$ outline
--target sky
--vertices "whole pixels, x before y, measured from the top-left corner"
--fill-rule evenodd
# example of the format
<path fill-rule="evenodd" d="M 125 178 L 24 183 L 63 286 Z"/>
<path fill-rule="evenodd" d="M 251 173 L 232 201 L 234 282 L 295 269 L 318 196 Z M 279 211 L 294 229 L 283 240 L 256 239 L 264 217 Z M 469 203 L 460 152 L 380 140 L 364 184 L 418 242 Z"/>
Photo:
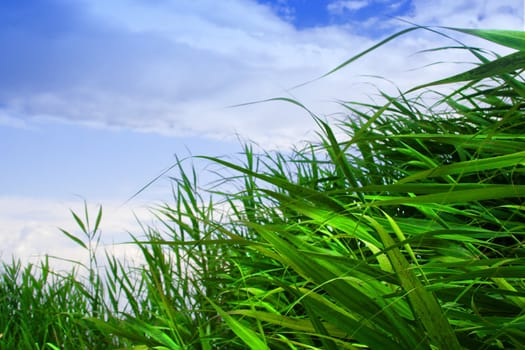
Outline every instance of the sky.
<path fill-rule="evenodd" d="M 180 159 L 201 155 L 237 157 L 243 142 L 253 142 L 263 149 L 286 150 L 307 140 L 315 140 L 316 125 L 306 112 L 290 104 L 277 102 L 237 105 L 277 97 L 294 97 L 319 116 L 330 120 L 344 115 L 337 100 L 357 100 L 367 102 L 377 97 L 377 88 L 392 92 L 455 73 L 468 66 L 459 62 L 471 62 L 472 58 L 459 53 L 419 52 L 423 50 L 453 44 L 442 37 L 421 30 L 397 39 L 331 76 L 302 86 L 298 85 L 321 76 L 347 59 L 392 34 L 407 27 L 406 21 L 422 25 L 493 29 L 524 30 L 523 0 L 324 0 L 109 0 L 0 0 L 0 252 L 0 260 L 9 261 L 13 255 L 22 259 L 37 259 L 46 254 L 75 257 L 82 253 L 60 234 L 58 227 L 74 231 L 75 225 L 69 210 L 80 211 L 85 201 L 93 213 L 99 204 L 104 208 L 102 231 L 106 246 L 124 255 L 125 249 L 110 243 L 128 240 L 127 232 L 140 233 L 134 217 L 149 220 L 148 206 L 170 201 L 169 172 L 137 197 L 127 201 L 142 187 Z M 486 43 L 455 34 L 467 42 L 492 47 Z M 437 61 L 457 62 L 449 64 L 427 65 Z M 198 172 L 206 182 L 206 171 Z M 206 166 L 194 160 L 196 167 Z"/>

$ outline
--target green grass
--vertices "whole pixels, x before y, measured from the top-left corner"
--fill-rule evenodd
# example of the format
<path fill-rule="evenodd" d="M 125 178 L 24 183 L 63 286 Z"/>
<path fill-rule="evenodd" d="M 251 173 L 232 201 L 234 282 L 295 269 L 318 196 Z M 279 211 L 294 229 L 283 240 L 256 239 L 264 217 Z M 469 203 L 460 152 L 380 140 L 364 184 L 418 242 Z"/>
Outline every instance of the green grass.
<path fill-rule="evenodd" d="M 218 166 L 219 181 L 204 191 L 195 172 L 184 172 L 181 164 L 174 182 L 174 202 L 155 207 L 156 225 L 141 227 L 130 243 L 139 248 L 146 264 L 135 267 L 108 255 L 103 270 L 96 257 L 102 211 L 97 212 L 92 226 L 88 211 L 74 217 L 80 233 L 62 232 L 87 251 L 90 265 L 76 265 L 73 272 L 60 274 L 50 271 L 47 259 L 38 266 L 21 266 L 20 262 L 3 263 L 0 286 L 0 349 L 105 349 L 109 348 L 168 349 L 516 349 L 525 345 L 525 204 L 525 81 L 525 36 L 523 32 L 440 28 L 441 33 L 453 31 L 477 36 L 515 50 L 504 57 L 459 43 L 480 63 L 467 72 L 416 87 L 395 97 L 382 93 L 385 103 L 341 102 L 348 116 L 332 124 L 313 114 L 297 101 L 279 97 L 308 111 L 319 125 L 319 141 L 288 153 L 258 152 L 246 144 L 242 160 L 228 161 L 221 158 L 200 157 Z M 326 75 L 332 74 L 381 45 L 413 30 L 435 30 L 414 26 L 351 58 Z M 454 88 L 447 95 L 434 89 L 445 83 Z"/>

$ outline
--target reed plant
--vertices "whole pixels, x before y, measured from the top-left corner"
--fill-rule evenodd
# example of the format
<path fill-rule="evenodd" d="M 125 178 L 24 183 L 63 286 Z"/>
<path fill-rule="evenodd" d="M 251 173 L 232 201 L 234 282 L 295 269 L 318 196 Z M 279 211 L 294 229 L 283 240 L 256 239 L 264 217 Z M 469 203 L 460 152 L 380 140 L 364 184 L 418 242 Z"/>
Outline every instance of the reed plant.
<path fill-rule="evenodd" d="M 384 103 L 340 102 L 348 116 L 333 123 L 312 113 L 298 101 L 280 97 L 309 113 L 319 125 L 319 141 L 289 152 L 257 152 L 246 144 L 241 161 L 201 156 L 218 167 L 219 181 L 203 189 L 197 174 L 179 165 L 178 176 L 173 178 L 173 201 L 153 208 L 157 223 L 144 227 L 129 242 L 141 250 L 145 264 L 133 267 L 108 255 L 104 274 L 100 273 L 93 250 L 99 223 L 102 212 L 97 213 L 94 229 L 89 228 L 87 210 L 83 219 L 73 214 L 81 233 L 63 232 L 90 252 L 89 278 L 79 281 L 75 273 L 54 276 L 43 262 L 39 273 L 16 262 L 3 266 L 0 300 L 0 349 L 28 348 L 242 349 L 517 349 L 525 345 L 525 206 L 523 200 L 525 196 L 525 32 L 412 27 L 351 58 L 326 75 L 334 73 L 378 47 L 413 30 L 430 30 L 441 36 L 446 31 L 472 35 L 509 48 L 513 52 L 503 56 L 455 41 L 453 49 L 468 50 L 478 62 L 475 68 L 460 74 L 425 84 L 393 96 L 381 92 Z"/>

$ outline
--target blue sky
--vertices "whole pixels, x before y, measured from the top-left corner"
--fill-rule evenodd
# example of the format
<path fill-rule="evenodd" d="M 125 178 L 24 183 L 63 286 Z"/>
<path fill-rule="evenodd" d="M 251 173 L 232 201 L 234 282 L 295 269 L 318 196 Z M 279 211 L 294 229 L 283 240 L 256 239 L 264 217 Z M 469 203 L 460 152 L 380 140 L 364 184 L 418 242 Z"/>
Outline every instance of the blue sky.
<path fill-rule="evenodd" d="M 302 30 L 314 27 L 320 27 L 330 25 L 336 25 L 353 26 L 353 32 L 372 37 L 387 33 L 389 32 L 384 29 L 371 26 L 363 26 L 362 24 L 371 19 L 384 20 L 395 17 L 409 17 L 413 9 L 411 0 L 404 0 L 370 1 L 366 0 L 348 1 L 288 0 L 290 1 L 262 0 L 259 3 L 268 5 L 276 15 L 292 24 L 297 29 Z"/>
<path fill-rule="evenodd" d="M 294 90 L 288 88 L 319 76 L 379 39 L 406 27 L 398 18 L 421 24 L 481 28 L 523 29 L 523 2 L 519 0 L 484 1 L 480 0 L 435 1 L 415 0 L 230 0 L 226 1 L 204 0 L 187 1 L 177 0 L 2 0 L 0 4 L 0 154 L 0 257 L 12 255 L 36 255 L 67 248 L 67 242 L 59 242 L 56 227 L 72 225 L 67 208 L 78 208 L 84 198 L 92 205 L 102 204 L 107 212 L 103 227 L 110 234 L 134 227 L 132 211 L 144 213 L 143 204 L 169 200 L 169 182 L 164 179 L 123 208 L 122 203 L 174 161 L 176 155 L 182 158 L 192 155 L 234 156 L 240 149 L 239 140 L 252 140 L 265 148 L 286 148 L 315 136 L 315 125 L 306 113 L 284 103 L 269 103 L 233 108 L 227 106 L 279 96 L 295 97 L 320 115 L 328 118 L 341 112 L 335 99 L 366 99 L 377 90 L 369 82 L 386 89 L 396 89 L 393 85 L 364 76 L 368 74 L 387 77 L 401 88 L 458 71 L 457 64 L 427 68 L 422 75 L 420 68 L 442 58 L 437 54 L 411 55 L 420 50 L 450 43 L 437 36 L 420 32 L 399 39 L 334 76 Z"/>

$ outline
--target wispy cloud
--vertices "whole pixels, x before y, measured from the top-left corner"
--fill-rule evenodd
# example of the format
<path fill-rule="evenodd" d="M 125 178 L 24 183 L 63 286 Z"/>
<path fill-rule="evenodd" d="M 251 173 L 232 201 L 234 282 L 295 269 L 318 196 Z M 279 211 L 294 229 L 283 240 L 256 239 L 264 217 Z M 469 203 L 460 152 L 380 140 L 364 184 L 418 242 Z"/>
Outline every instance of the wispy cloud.
<path fill-rule="evenodd" d="M 181 135 L 201 134 L 210 137 L 230 137 L 237 133 L 262 142 L 293 142 L 304 137 L 313 126 L 304 111 L 280 106 L 277 114 L 275 105 L 230 109 L 225 106 L 277 96 L 295 96 L 317 111 L 335 112 L 335 105 L 325 109 L 327 100 L 338 98 L 353 98 L 355 90 L 346 70 L 344 80 L 336 79 L 292 91 L 285 89 L 320 75 L 373 42 L 369 38 L 356 34 L 347 26 L 331 26 L 298 30 L 272 12 L 269 7 L 249 1 L 208 1 L 180 2 L 127 0 L 67 2 L 49 0 L 53 6 L 21 11 L 0 36 L 0 46 L 5 48 L 0 59 L 0 98 L 3 120 L 41 118 L 58 118 L 91 125 L 124 127 L 139 130 Z M 452 5 L 438 2 L 414 1 L 414 11 L 406 17 L 418 23 L 472 26 L 486 25 L 504 27 L 520 25 L 519 6 L 515 1 L 486 2 L 464 1 Z M 388 69 L 395 68 L 381 57 L 370 55 L 364 63 L 356 64 L 351 72 L 390 75 Z M 332 9 L 357 9 L 367 5 L 367 1 L 338 1 L 331 4 Z M 413 49 L 400 39 L 389 55 L 408 55 Z M 32 20 L 31 12 L 46 11 L 46 20 Z M 386 30 L 391 30 L 401 23 L 393 21 L 383 21 Z"/>
<path fill-rule="evenodd" d="M 369 5 L 369 1 L 363 0 L 337 0 L 339 1 L 334 1 L 330 2 L 327 6 L 328 11 L 332 13 L 338 14 L 342 13 L 347 10 L 349 11 L 353 11 L 361 9 Z"/>
<path fill-rule="evenodd" d="M 81 218 L 83 211 L 82 203 L 78 201 L 59 201 L 47 199 L 36 199 L 28 197 L 4 197 L 0 198 L 0 260 L 8 262 L 12 257 L 21 258 L 25 262 L 36 262 L 42 259 L 45 254 L 54 257 L 58 257 L 65 260 L 53 259 L 51 265 L 58 269 L 70 268 L 71 264 L 66 260 L 77 261 L 85 264 L 88 260 L 88 253 L 60 232 L 58 228 L 62 228 L 83 239 L 83 235 L 76 224 L 69 211 L 71 207 Z M 142 232 L 137 232 L 137 217 L 147 223 L 152 216 L 145 207 L 134 207 L 133 211 L 128 207 L 120 207 L 119 203 L 111 202 L 105 202 L 101 227 L 102 236 L 101 245 L 98 251 L 103 258 L 104 250 L 112 251 L 122 257 L 137 259 L 138 253 L 132 249 L 127 249 L 128 245 L 115 245 L 115 243 L 130 242 L 128 232 L 140 237 Z M 88 204 L 88 210 L 90 214 L 95 215 L 98 209 L 96 205 Z"/>
<path fill-rule="evenodd" d="M 523 30 L 524 26 L 524 2 L 511 0 L 493 1 L 486 1 L 466 0 L 454 2 L 443 0 L 435 1 L 413 1 L 414 11 L 411 18 L 415 22 L 419 24 L 432 25 L 442 25 L 457 26 L 479 28 L 505 29 Z"/>

